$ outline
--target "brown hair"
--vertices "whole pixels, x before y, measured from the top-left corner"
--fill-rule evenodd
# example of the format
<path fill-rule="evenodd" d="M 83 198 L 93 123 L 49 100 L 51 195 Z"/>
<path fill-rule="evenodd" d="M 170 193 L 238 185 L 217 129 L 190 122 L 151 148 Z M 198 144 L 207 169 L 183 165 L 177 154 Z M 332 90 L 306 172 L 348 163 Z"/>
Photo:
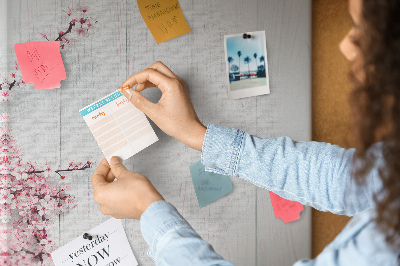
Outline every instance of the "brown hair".
<path fill-rule="evenodd" d="M 357 166 L 354 172 L 355 179 L 361 184 L 376 162 L 377 157 L 367 151 L 375 142 L 382 141 L 382 157 L 385 165 L 379 169 L 379 174 L 382 181 L 382 188 L 374 197 L 377 212 L 376 221 L 381 232 L 385 234 L 387 243 L 396 249 L 400 251 L 400 18 L 400 0 L 363 0 L 362 21 L 363 19 L 361 38 L 355 41 L 362 54 L 362 66 L 363 78 L 357 77 L 356 71 L 352 70 L 350 75 L 354 88 L 350 100 L 352 108 L 354 121 L 354 130 L 357 143 L 357 149 L 355 160 L 362 163 Z"/>

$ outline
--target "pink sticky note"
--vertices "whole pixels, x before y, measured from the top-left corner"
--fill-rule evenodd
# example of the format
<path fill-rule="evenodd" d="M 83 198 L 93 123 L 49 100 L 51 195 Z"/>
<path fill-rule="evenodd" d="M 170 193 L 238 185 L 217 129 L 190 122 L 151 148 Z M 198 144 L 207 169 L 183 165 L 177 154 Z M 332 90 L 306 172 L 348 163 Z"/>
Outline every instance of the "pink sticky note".
<path fill-rule="evenodd" d="M 36 90 L 51 89 L 60 87 L 60 81 L 67 78 L 59 47 L 60 47 L 60 41 L 40 41 L 38 42 L 16 43 L 14 47 L 17 58 L 21 71 L 22 77 L 25 83 L 33 83 Z"/>
<path fill-rule="evenodd" d="M 282 219 L 285 223 L 289 223 L 297 220 L 300 219 L 300 213 L 304 210 L 304 206 L 298 202 L 292 201 L 287 200 L 277 195 L 270 191 L 270 196 L 275 216 L 278 219 Z"/>

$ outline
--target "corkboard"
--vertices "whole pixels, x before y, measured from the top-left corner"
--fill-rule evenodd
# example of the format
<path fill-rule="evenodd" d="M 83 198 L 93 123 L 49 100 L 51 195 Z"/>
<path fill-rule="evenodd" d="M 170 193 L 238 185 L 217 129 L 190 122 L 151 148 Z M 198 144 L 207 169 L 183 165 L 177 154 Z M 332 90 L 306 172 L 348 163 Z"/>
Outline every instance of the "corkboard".
<path fill-rule="evenodd" d="M 312 78 L 312 88 L 313 90 L 312 101 L 313 106 L 312 111 L 312 136 L 314 141 L 328 142 L 348 148 L 353 145 L 349 137 L 350 110 L 348 100 L 351 87 L 347 75 L 350 65 L 339 51 L 339 44 L 342 39 L 347 33 L 351 26 L 351 19 L 348 13 L 348 4 L 346 0 L 331 1 L 329 0 L 313 0 L 312 13 L 312 43 L 313 47 L 312 54 L 313 73 Z M 312 253 L 313 257 L 317 256 L 328 243 L 332 241 L 343 228 L 350 218 L 332 214 L 313 210 L 312 219 L 313 228 L 312 235 Z"/>

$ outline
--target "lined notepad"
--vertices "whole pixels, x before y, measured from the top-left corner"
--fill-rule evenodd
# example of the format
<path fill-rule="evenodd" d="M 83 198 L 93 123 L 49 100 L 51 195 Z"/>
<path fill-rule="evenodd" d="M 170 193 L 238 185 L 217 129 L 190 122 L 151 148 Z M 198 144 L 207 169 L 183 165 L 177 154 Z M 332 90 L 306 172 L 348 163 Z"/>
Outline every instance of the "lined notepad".
<path fill-rule="evenodd" d="M 80 110 L 80 113 L 84 119 L 101 149 L 108 162 L 112 156 L 117 156 L 124 160 L 132 156 L 157 141 L 158 139 L 144 113 L 139 110 L 131 103 L 124 96 L 119 90 L 112 93 Z"/>

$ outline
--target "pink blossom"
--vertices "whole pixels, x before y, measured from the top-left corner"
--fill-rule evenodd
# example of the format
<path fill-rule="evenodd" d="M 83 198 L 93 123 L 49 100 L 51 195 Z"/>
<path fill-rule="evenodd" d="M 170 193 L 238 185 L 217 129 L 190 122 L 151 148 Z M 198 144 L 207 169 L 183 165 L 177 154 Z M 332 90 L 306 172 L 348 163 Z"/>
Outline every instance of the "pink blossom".
<path fill-rule="evenodd" d="M 76 10 L 80 12 L 87 13 L 85 12 L 89 11 L 89 7 L 87 6 L 79 5 Z"/>
<path fill-rule="evenodd" d="M 88 35 L 88 30 L 82 27 L 77 27 L 76 29 L 75 27 L 75 31 L 74 29 L 75 33 L 76 33 L 80 36 L 83 36 Z"/>
<path fill-rule="evenodd" d="M 7 204 L 11 203 L 11 201 L 14 196 L 15 195 L 11 194 L 9 189 L 7 189 L 1 188 L 0 191 L 0 204 L 2 204 L 7 203 Z"/>
<path fill-rule="evenodd" d="M 68 16 L 71 16 L 74 10 L 74 9 L 68 6 L 68 11 L 66 12 Z"/>

